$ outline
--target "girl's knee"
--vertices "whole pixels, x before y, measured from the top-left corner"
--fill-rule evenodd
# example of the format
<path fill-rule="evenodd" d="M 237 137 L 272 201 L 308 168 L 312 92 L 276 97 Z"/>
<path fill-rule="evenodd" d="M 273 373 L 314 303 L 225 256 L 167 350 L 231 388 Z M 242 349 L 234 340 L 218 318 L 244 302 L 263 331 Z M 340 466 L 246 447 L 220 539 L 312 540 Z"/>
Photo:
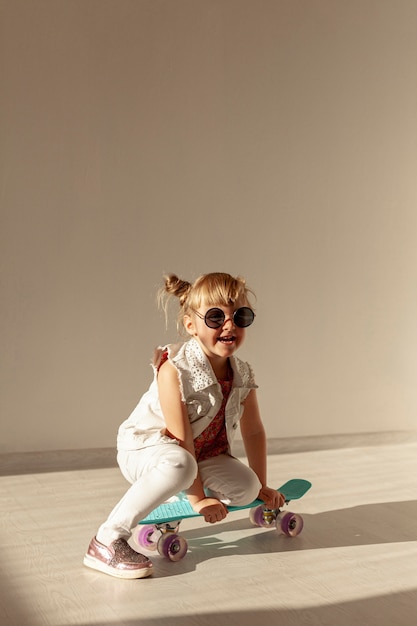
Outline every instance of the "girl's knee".
<path fill-rule="evenodd" d="M 217 457 L 211 458 L 200 462 L 200 471 L 204 485 L 214 497 L 217 497 L 228 505 L 239 506 L 243 506 L 249 504 L 256 499 L 261 488 L 261 484 L 255 472 L 248 466 L 237 459 L 228 455 L 220 455 Z"/>
<path fill-rule="evenodd" d="M 231 498 L 231 504 L 235 506 L 244 506 L 249 504 L 255 500 L 258 496 L 261 488 L 261 484 L 255 472 L 250 472 L 247 476 L 244 482 L 240 484 L 235 486 L 235 492 Z"/>
<path fill-rule="evenodd" d="M 119 451 L 118 456 L 118 461 L 120 469 L 125 478 L 132 484 L 144 477 L 149 476 L 154 472 L 162 477 L 168 484 L 181 485 L 178 491 L 188 488 L 194 481 L 197 475 L 198 467 L 194 457 L 188 451 L 176 444 L 164 444 L 135 451 Z"/>
<path fill-rule="evenodd" d="M 197 476 L 198 468 L 195 458 L 185 449 L 179 446 L 170 446 L 171 448 L 160 461 L 158 466 L 161 472 L 167 471 L 172 477 L 173 473 L 177 476 L 177 480 L 181 486 L 181 490 L 186 489 L 191 486 Z"/>

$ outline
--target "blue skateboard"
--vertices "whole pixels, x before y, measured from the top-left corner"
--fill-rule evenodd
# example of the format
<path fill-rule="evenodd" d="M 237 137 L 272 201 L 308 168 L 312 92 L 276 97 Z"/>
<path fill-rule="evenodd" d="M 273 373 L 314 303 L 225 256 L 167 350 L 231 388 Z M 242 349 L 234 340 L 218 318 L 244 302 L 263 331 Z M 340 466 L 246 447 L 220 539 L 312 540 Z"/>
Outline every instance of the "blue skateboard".
<path fill-rule="evenodd" d="M 187 499 L 178 498 L 177 501 L 164 503 L 152 511 L 146 518 L 141 521 L 133 534 L 133 539 L 139 546 L 152 550 L 156 550 L 163 556 L 172 561 L 181 560 L 187 552 L 188 545 L 184 537 L 178 534 L 180 522 L 184 519 L 202 516 L 195 512 Z M 253 525 L 264 527 L 275 527 L 280 534 L 293 537 L 301 533 L 303 526 L 303 520 L 300 515 L 278 509 L 273 510 L 267 509 L 262 501 L 258 499 L 247 505 L 227 507 L 230 512 L 251 508 L 249 516 Z M 284 494 L 286 505 L 292 500 L 300 499 L 312 486 L 309 481 L 301 479 L 291 479 L 276 490 Z"/>

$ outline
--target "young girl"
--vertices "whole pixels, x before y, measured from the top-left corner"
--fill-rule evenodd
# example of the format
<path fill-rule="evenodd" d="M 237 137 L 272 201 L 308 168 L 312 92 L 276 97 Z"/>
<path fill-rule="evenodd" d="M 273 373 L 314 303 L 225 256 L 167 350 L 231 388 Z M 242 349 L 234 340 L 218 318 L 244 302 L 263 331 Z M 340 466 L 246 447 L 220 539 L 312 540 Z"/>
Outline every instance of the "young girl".
<path fill-rule="evenodd" d="M 234 355 L 245 339 L 246 329 L 253 323 L 255 315 L 249 301 L 250 291 L 242 278 L 223 273 L 210 273 L 200 277 L 192 284 L 173 275 L 166 276 L 162 300 L 177 295 L 180 305 L 179 322 L 189 336 L 188 342 L 157 348 L 153 362 L 154 380 L 131 415 L 119 428 L 117 443 L 119 465 L 124 476 L 132 485 L 101 526 L 90 544 L 84 559 L 84 565 L 114 576 L 124 578 L 141 578 L 152 574 L 152 561 L 131 548 L 127 542 L 133 528 L 155 508 L 184 489 L 194 510 L 204 516 L 205 522 L 214 523 L 227 517 L 227 505 L 245 505 L 259 497 L 271 510 L 283 506 L 284 496 L 266 485 L 266 438 L 258 407 L 254 377 L 251 367 Z M 231 456 L 231 443 L 239 423 L 247 457 L 248 465 Z"/>

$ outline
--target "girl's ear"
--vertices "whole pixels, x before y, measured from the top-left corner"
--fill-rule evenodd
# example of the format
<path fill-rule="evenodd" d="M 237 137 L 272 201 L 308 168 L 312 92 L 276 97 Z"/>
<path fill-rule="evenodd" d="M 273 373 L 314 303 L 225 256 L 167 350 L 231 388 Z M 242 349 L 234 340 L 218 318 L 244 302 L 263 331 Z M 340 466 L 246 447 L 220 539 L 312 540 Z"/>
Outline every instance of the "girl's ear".
<path fill-rule="evenodd" d="M 196 331 L 193 319 L 188 315 L 184 315 L 183 320 L 184 327 L 187 332 L 191 335 L 194 336 Z"/>

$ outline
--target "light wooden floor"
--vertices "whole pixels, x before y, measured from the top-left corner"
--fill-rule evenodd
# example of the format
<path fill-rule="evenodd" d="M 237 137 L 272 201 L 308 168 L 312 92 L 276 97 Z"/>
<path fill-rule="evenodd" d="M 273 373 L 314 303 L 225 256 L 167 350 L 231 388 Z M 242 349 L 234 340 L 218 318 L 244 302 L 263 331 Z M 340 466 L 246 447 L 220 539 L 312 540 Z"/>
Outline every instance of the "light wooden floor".
<path fill-rule="evenodd" d="M 182 562 L 170 563 L 155 555 L 153 578 L 131 581 L 118 580 L 83 567 L 82 558 L 92 534 L 127 486 L 117 468 L 19 474 L 0 477 L 1 523 L 0 596 L 0 625 L 5 626 L 132 625 L 162 626 L 278 624 L 282 625 L 377 626 L 414 626 L 417 622 L 417 441 L 374 446 L 273 455 L 269 458 L 270 483 L 277 485 L 294 476 L 312 480 L 313 488 L 303 499 L 289 506 L 304 515 L 304 533 L 293 539 L 281 537 L 274 531 L 250 527 L 245 511 L 232 514 L 223 522 L 211 527 L 195 520 L 183 521 L 183 532 L 189 542 L 190 552 Z"/>

